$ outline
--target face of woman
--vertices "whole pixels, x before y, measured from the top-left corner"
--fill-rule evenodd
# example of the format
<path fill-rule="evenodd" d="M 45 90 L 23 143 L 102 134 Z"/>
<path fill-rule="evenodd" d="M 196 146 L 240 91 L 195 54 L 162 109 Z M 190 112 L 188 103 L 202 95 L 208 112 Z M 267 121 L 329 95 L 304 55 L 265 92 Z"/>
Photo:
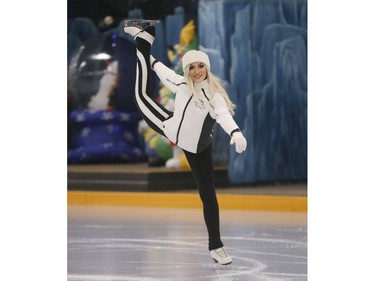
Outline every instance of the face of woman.
<path fill-rule="evenodd" d="M 189 67 L 189 76 L 193 81 L 194 83 L 198 83 L 203 81 L 206 79 L 207 75 L 207 69 L 204 63 L 198 62 L 194 63 L 191 63 Z"/>

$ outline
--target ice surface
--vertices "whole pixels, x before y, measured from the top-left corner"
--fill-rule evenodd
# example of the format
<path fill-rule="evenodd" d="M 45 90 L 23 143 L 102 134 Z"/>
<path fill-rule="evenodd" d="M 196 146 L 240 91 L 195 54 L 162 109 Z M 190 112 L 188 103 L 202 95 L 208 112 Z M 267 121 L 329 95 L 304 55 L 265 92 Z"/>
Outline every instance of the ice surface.
<path fill-rule="evenodd" d="M 84 280 L 163 281 L 189 280 L 196 281 L 216 281 L 307 280 L 307 241 L 306 214 L 298 213 L 238 211 L 222 210 L 221 215 L 221 227 L 222 239 L 227 250 L 233 256 L 233 263 L 228 266 L 220 266 L 212 261 L 207 248 L 207 235 L 200 209 L 177 209 L 69 206 L 68 227 L 68 281 Z"/>

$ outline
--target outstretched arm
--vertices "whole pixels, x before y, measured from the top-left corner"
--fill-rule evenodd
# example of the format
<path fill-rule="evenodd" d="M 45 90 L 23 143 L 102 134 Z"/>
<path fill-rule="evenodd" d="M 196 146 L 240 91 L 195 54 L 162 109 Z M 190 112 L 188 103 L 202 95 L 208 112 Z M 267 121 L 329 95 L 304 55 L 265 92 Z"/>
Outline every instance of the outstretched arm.
<path fill-rule="evenodd" d="M 247 142 L 238 126 L 234 120 L 227 106 L 223 97 L 219 94 L 214 97 L 211 103 L 213 107 L 216 116 L 216 120 L 224 130 L 231 138 L 230 145 L 235 144 L 236 152 L 241 153 L 246 150 Z"/>
<path fill-rule="evenodd" d="M 173 92 L 176 93 L 177 89 L 177 87 L 184 83 L 184 77 L 176 73 L 171 69 L 166 66 L 161 62 L 157 60 L 151 55 L 150 58 L 151 67 L 155 72 L 163 84 L 169 89 Z"/>

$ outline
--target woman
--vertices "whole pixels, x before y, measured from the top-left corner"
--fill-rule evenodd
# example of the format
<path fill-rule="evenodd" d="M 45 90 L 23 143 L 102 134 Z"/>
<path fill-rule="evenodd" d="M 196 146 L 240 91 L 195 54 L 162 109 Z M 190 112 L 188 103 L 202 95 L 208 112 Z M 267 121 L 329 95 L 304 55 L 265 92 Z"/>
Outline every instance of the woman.
<path fill-rule="evenodd" d="M 194 50 L 189 51 L 183 56 L 182 61 L 184 76 L 179 75 L 151 56 L 151 46 L 155 38 L 155 27 L 151 25 L 144 30 L 137 26 L 125 26 L 124 31 L 132 36 L 137 41 L 137 67 L 135 96 L 137 105 L 145 120 L 149 126 L 162 135 L 166 136 L 172 142 L 183 149 L 196 181 L 203 206 L 204 217 L 208 232 L 209 239 L 208 248 L 214 261 L 224 265 L 232 263 L 232 259 L 224 249 L 220 236 L 219 215 L 219 210 L 214 183 L 214 169 L 212 157 L 212 132 L 214 124 L 218 122 L 221 126 L 231 137 L 231 144 L 235 144 L 237 153 L 242 153 L 246 148 L 247 142 L 234 120 L 232 116 L 235 107 L 219 82 L 210 71 L 210 62 L 206 53 Z M 160 104 L 156 102 L 148 96 L 149 88 L 149 69 L 154 70 L 163 84 L 175 93 L 175 108 L 174 112 L 169 111 Z"/>

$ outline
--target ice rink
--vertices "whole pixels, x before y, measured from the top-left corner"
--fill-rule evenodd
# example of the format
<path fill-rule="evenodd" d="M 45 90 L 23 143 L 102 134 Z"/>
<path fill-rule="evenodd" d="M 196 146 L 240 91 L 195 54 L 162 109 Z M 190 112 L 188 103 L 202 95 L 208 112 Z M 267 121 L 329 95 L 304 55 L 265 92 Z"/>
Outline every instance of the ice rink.
<path fill-rule="evenodd" d="M 220 210 L 222 239 L 226 249 L 233 259 L 233 263 L 228 266 L 221 266 L 214 263 L 209 254 L 207 246 L 207 236 L 201 208 L 172 208 L 72 205 L 68 205 L 68 281 L 86 280 L 156 281 L 190 280 L 195 281 L 254 281 L 307 280 L 307 212 L 286 212 L 235 210 Z"/>

